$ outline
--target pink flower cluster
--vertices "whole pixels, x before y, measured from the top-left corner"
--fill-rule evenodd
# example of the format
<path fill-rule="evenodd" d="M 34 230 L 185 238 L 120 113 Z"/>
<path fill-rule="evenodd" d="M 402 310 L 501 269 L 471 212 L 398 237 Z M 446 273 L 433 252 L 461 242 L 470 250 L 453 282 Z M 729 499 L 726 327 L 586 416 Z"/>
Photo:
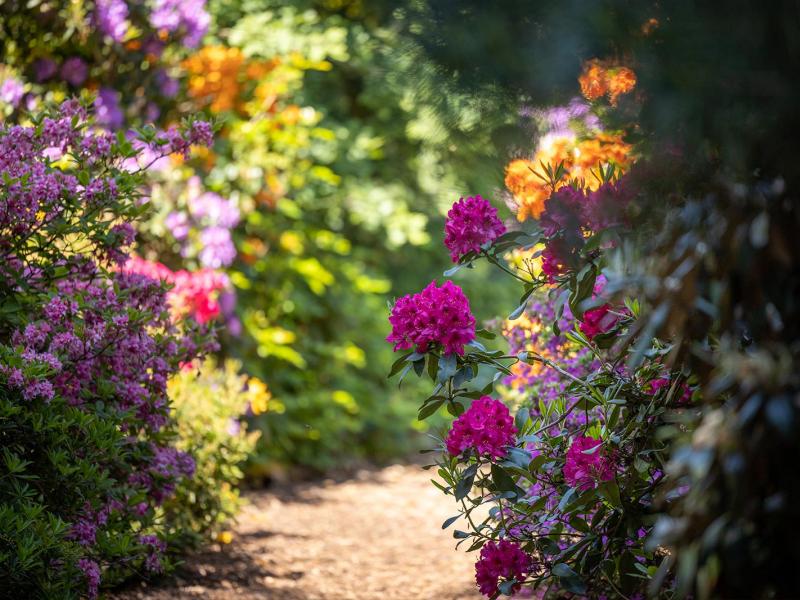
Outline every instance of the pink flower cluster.
<path fill-rule="evenodd" d="M 660 377 L 649 382 L 645 387 L 646 392 L 652 395 L 656 395 L 660 390 L 664 389 L 668 390 L 672 384 L 670 377 Z M 684 382 L 681 382 L 677 391 L 678 392 L 676 402 L 680 405 L 690 404 L 693 393 L 692 389 Z"/>
<path fill-rule="evenodd" d="M 480 557 L 475 566 L 476 573 L 475 577 L 480 593 L 487 597 L 494 597 L 499 591 L 498 586 L 501 578 L 507 581 L 513 579 L 518 582 L 511 587 L 512 594 L 521 588 L 521 583 L 534 568 L 533 558 L 524 552 L 518 544 L 505 540 L 499 540 L 498 542 L 490 541 L 483 546 L 480 553 Z"/>
<path fill-rule="evenodd" d="M 601 482 L 613 480 L 616 473 L 616 465 L 612 454 L 604 448 L 601 440 L 586 436 L 575 437 L 567 453 L 565 465 L 563 470 L 564 478 L 568 485 L 583 490 L 591 489 Z"/>
<path fill-rule="evenodd" d="M 394 343 L 395 350 L 416 347 L 416 352 L 426 352 L 434 346 L 441 346 L 445 354 L 463 354 L 465 345 L 475 339 L 475 319 L 470 310 L 469 302 L 460 287 L 448 280 L 439 288 L 434 280 L 419 293 L 405 296 L 397 300 L 389 318 L 393 332 L 387 337 L 387 341 Z"/>
<path fill-rule="evenodd" d="M 584 333 L 590 340 L 613 329 L 619 323 L 622 318 L 618 312 L 614 310 L 611 304 L 606 303 L 598 307 L 590 309 L 585 311 L 579 326 L 582 333 Z"/>
<path fill-rule="evenodd" d="M 478 252 L 483 244 L 493 241 L 505 232 L 506 228 L 497 215 L 497 209 L 479 195 L 474 197 L 462 198 L 454 204 L 447 215 L 444 244 L 450 251 L 452 261 L 457 262 L 463 256 L 471 252 Z"/>
<path fill-rule="evenodd" d="M 231 285 L 226 274 L 209 269 L 202 269 L 194 272 L 190 272 L 185 270 L 173 271 L 161 263 L 150 261 L 137 257 L 131 257 L 123 268 L 124 272 L 139 274 L 156 281 L 162 281 L 172 286 L 166 297 L 173 312 L 179 315 L 191 315 L 199 323 L 204 324 L 218 317 L 221 311 L 219 299 L 219 294 L 229 289 Z"/>
<path fill-rule="evenodd" d="M 507 452 L 506 448 L 514 443 L 515 435 L 517 431 L 506 405 L 499 401 L 488 396 L 484 396 L 472 402 L 467 410 L 454 421 L 446 441 L 447 450 L 453 456 L 457 456 L 468 450 L 474 449 L 481 455 L 497 458 L 503 457 Z"/>

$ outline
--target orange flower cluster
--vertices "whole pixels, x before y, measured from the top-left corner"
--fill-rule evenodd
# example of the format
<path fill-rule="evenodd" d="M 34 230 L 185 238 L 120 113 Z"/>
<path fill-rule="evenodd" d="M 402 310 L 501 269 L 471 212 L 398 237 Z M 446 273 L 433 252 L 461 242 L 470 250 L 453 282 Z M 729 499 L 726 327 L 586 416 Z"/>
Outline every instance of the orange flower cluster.
<path fill-rule="evenodd" d="M 583 71 L 579 78 L 582 93 L 587 100 L 594 101 L 607 94 L 611 104 L 615 106 L 619 97 L 633 90 L 636 84 L 636 76 L 633 70 L 623 66 L 611 66 L 594 58 L 584 64 Z"/>
<path fill-rule="evenodd" d="M 545 202 L 553 191 L 543 165 L 554 168 L 561 162 L 566 172 L 555 185 L 556 189 L 568 184 L 571 179 L 581 181 L 584 187 L 593 190 L 600 186 L 600 180 L 591 173 L 602 165 L 613 163 L 622 170 L 627 170 L 632 161 L 631 152 L 631 145 L 624 142 L 621 135 L 600 133 L 593 137 L 579 141 L 572 137 L 546 137 L 540 145 L 533 159 L 516 159 L 506 166 L 505 185 L 512 194 L 517 205 L 517 217 L 520 222 L 530 218 L 537 219 L 544 210 Z"/>
<path fill-rule="evenodd" d="M 213 114 L 232 110 L 245 111 L 241 101 L 246 82 L 261 80 L 279 64 L 280 60 L 259 61 L 247 60 L 241 50 L 237 48 L 220 46 L 206 46 L 183 62 L 183 67 L 189 72 L 188 91 L 190 96 L 202 105 L 208 106 Z"/>

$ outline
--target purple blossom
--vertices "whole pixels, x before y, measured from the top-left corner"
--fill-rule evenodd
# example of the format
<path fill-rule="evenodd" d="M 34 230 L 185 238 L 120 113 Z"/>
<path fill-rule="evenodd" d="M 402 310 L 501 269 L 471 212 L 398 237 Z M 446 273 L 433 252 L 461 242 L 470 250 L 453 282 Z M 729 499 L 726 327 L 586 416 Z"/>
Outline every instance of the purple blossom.
<path fill-rule="evenodd" d="M 114 41 L 118 43 L 124 41 L 129 29 L 128 14 L 128 7 L 125 0 L 95 0 L 96 11 L 95 15 L 98 28 L 101 32 L 109 37 Z"/>
<path fill-rule="evenodd" d="M 210 16 L 206 10 L 206 0 L 155 0 L 150 16 L 150 23 L 154 29 L 170 32 L 183 32 L 183 44 L 190 48 L 196 47 L 201 41 L 208 29 L 210 22 Z"/>
<path fill-rule="evenodd" d="M 206 192 L 189 198 L 189 210 L 193 218 L 200 223 L 205 225 L 218 226 L 229 229 L 235 227 L 238 223 L 240 219 L 240 214 L 238 209 L 233 202 L 213 192 Z"/>
<path fill-rule="evenodd" d="M 0 86 L 0 100 L 14 107 L 17 107 L 24 94 L 24 84 L 19 80 L 12 77 L 7 77 Z"/>
<path fill-rule="evenodd" d="M 170 231 L 174 238 L 179 241 L 183 240 L 188 236 L 190 227 L 188 217 L 185 212 L 177 211 L 173 211 L 165 218 L 165 225 Z"/>
<path fill-rule="evenodd" d="M 101 578 L 101 574 L 99 566 L 95 561 L 84 558 L 80 558 L 77 563 L 78 567 L 82 572 L 87 582 L 87 593 L 89 598 L 92 599 L 97 598 Z"/>
<path fill-rule="evenodd" d="M 84 83 L 88 76 L 88 66 L 86 62 L 79 57 L 70 57 L 62 64 L 61 71 L 61 76 L 66 82 L 75 87 L 78 87 Z"/>
<path fill-rule="evenodd" d="M 116 90 L 105 87 L 101 87 L 94 103 L 96 122 L 107 129 L 114 130 L 121 128 L 124 122 L 124 116 L 120 106 L 120 94 Z"/>
<path fill-rule="evenodd" d="M 35 61 L 33 65 L 34 75 L 35 80 L 40 83 L 48 80 L 54 76 L 58 71 L 58 66 L 51 58 L 40 58 Z"/>
<path fill-rule="evenodd" d="M 224 227 L 214 226 L 204 229 L 200 234 L 200 239 L 202 246 L 199 256 L 200 263 L 205 267 L 214 269 L 230 265 L 236 257 L 236 249 L 231 237 L 230 230 Z"/>

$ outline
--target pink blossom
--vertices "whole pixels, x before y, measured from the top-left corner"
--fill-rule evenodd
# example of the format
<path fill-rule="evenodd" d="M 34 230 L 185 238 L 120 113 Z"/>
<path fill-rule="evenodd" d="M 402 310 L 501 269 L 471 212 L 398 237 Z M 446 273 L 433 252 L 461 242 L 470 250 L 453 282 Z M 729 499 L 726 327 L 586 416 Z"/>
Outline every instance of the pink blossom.
<path fill-rule="evenodd" d="M 498 542 L 490 541 L 483 546 L 480 553 L 480 557 L 475 566 L 476 573 L 475 578 L 480 592 L 487 597 L 494 597 L 498 592 L 498 586 L 500 579 L 509 580 L 513 579 L 518 582 L 511 587 L 513 592 L 519 591 L 521 583 L 534 568 L 533 558 L 524 552 L 518 544 L 505 540 L 499 540 Z"/>
<path fill-rule="evenodd" d="M 433 280 L 425 289 L 415 295 L 408 295 L 397 300 L 389 318 L 393 332 L 387 337 L 387 341 L 395 343 L 395 350 L 416 347 L 416 352 L 426 352 L 433 346 L 441 346 L 445 354 L 463 354 L 465 345 L 475 339 L 475 319 L 470 310 L 469 302 L 460 287 L 448 280 L 439 288 Z"/>
<path fill-rule="evenodd" d="M 483 244 L 493 241 L 505 232 L 506 228 L 497 215 L 497 209 L 479 195 L 472 197 L 462 198 L 452 206 L 447 215 L 444 244 L 450 251 L 453 262 L 457 262 L 463 256 L 470 252 L 478 252 Z"/>
<path fill-rule="evenodd" d="M 579 327 L 582 332 L 590 339 L 602 334 L 606 333 L 614 328 L 619 322 L 621 317 L 613 312 L 611 304 L 606 303 L 598 307 L 585 311 Z"/>
<path fill-rule="evenodd" d="M 488 396 L 484 396 L 479 399 L 475 400 L 465 412 L 454 421 L 446 441 L 448 451 L 452 456 L 457 456 L 469 449 L 474 449 L 481 455 L 488 455 L 494 458 L 499 458 L 506 455 L 506 448 L 514 443 L 514 437 L 517 431 L 507 407 L 501 402 Z"/>
<path fill-rule="evenodd" d="M 648 382 L 645 387 L 645 391 L 649 394 L 655 396 L 662 388 L 667 390 L 671 387 L 672 383 L 669 377 L 661 377 Z M 678 386 L 676 402 L 680 405 L 684 405 L 690 403 L 692 397 L 693 391 L 685 382 L 681 382 L 679 386 Z"/>
<path fill-rule="evenodd" d="M 565 464 L 563 471 L 565 480 L 568 485 L 584 490 L 593 488 L 600 482 L 613 480 L 616 472 L 616 466 L 612 455 L 603 448 L 601 440 L 586 436 L 576 437 L 567 452 Z"/>

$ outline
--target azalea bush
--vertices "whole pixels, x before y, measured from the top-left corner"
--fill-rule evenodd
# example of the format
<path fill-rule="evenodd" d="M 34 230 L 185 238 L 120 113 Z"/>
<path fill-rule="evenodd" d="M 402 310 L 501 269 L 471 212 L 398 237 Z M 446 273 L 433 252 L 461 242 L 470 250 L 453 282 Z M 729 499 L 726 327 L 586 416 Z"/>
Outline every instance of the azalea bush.
<path fill-rule="evenodd" d="M 31 114 L 29 124 L 0 127 L 2 186 L 0 297 L 0 403 L 4 474 L 0 482 L 0 550 L 3 592 L 48 597 L 97 596 L 99 585 L 112 583 L 135 572 L 161 573 L 172 564 L 167 552 L 171 537 L 158 515 L 184 479 L 196 472 L 192 453 L 176 448 L 177 433 L 167 391 L 167 380 L 184 364 L 216 346 L 207 327 L 190 318 L 177 323 L 170 315 L 166 288 L 160 281 L 124 270 L 135 235 L 134 223 L 148 207 L 141 194 L 145 173 L 129 166 L 137 151 L 126 138 L 95 129 L 85 107 L 73 99 L 46 113 Z M 190 145 L 211 143 L 211 127 L 197 120 L 163 135 L 146 128 L 135 134 L 139 144 L 157 155 L 188 151 Z"/>

